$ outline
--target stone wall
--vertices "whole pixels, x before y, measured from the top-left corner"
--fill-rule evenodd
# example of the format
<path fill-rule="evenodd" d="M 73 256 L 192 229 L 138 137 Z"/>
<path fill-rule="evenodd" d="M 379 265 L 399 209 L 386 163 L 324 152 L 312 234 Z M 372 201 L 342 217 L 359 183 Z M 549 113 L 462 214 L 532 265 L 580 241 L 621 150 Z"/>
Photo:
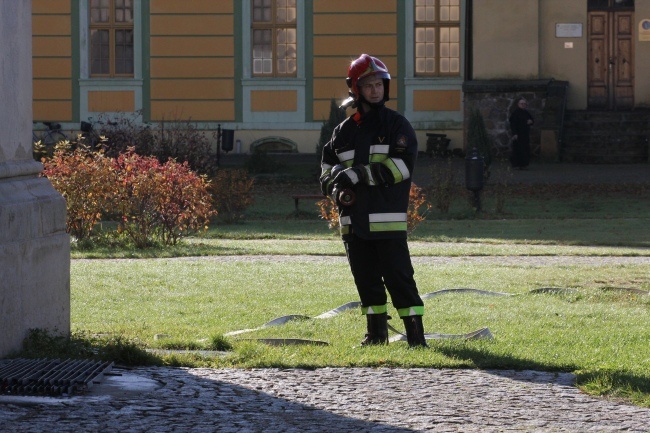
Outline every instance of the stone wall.
<path fill-rule="evenodd" d="M 0 358 L 19 350 L 30 329 L 43 329 L 51 333 L 70 334 L 70 239 L 65 231 L 66 217 L 66 202 L 47 179 L 39 176 L 43 165 L 33 160 L 31 135 L 32 123 L 32 60 L 31 1 L 0 1 L 0 101 L 0 128 L 3 132 L 0 136 Z"/>
<path fill-rule="evenodd" d="M 542 135 L 544 129 L 557 129 L 562 127 L 551 121 L 547 108 L 548 91 L 551 81 L 547 80 L 523 81 L 502 81 L 490 80 L 488 81 L 468 81 L 463 85 L 464 99 L 464 117 L 465 125 L 469 125 L 469 117 L 472 110 L 478 108 L 483 116 L 488 133 L 493 139 L 494 152 L 495 158 L 507 158 L 510 151 L 510 141 L 511 133 L 508 120 L 509 116 L 516 107 L 517 100 L 522 96 L 528 100 L 528 109 L 536 122 L 531 129 L 531 149 L 534 156 L 539 156 L 542 152 Z"/>

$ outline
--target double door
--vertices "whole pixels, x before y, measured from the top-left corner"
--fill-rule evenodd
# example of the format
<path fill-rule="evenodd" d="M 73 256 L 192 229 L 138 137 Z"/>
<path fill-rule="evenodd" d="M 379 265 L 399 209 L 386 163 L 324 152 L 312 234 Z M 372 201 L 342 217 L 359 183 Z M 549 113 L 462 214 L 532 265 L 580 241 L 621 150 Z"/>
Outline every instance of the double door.
<path fill-rule="evenodd" d="M 590 109 L 617 110 L 631 109 L 634 105 L 634 12 L 629 10 L 614 10 L 591 10 L 588 14 L 588 104 Z"/>

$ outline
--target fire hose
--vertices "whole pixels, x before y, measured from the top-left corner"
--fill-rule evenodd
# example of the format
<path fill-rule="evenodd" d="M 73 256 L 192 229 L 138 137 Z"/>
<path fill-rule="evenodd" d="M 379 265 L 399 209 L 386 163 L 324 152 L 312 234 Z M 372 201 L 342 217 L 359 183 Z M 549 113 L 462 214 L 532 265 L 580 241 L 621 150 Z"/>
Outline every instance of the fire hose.
<path fill-rule="evenodd" d="M 282 316 L 272 320 L 256 328 L 238 330 L 226 333 L 224 336 L 234 336 L 260 330 L 269 327 L 282 325 L 294 320 L 326 319 L 334 317 L 348 310 L 360 307 L 361 303 L 357 301 L 353 301 L 345 304 L 314 317 L 295 314 Z M 463 334 L 425 333 L 425 339 L 429 340 L 452 339 L 461 339 L 465 340 L 480 339 L 492 339 L 494 338 L 489 328 L 485 327 Z M 520 295 L 521 294 L 502 293 L 470 288 L 455 288 L 451 289 L 445 289 L 421 295 L 423 300 L 450 293 L 469 293 L 487 296 L 511 297 Z M 292 338 L 258 338 L 254 340 L 271 345 L 298 345 L 302 344 L 325 345 L 330 344 L 324 341 Z M 571 289 L 553 288 L 548 287 L 535 289 L 522 294 L 538 294 L 542 293 L 561 294 L 575 293 L 576 291 Z M 389 342 L 406 341 L 406 335 L 389 324 L 388 328 L 397 334 L 389 339 Z"/>

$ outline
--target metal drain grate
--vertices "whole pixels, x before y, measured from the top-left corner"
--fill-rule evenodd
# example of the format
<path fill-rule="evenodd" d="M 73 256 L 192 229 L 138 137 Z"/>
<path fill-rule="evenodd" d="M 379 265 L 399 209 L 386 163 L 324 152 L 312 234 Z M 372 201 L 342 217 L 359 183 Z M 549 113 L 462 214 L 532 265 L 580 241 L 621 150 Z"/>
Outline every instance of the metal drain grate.
<path fill-rule="evenodd" d="M 0 395 L 40 395 L 55 396 L 79 394 L 84 392 L 94 384 L 99 382 L 105 374 L 110 372 L 114 364 L 113 362 L 107 362 L 84 360 L 75 360 L 21 359 L 12 359 L 10 360 L 0 360 Z"/>

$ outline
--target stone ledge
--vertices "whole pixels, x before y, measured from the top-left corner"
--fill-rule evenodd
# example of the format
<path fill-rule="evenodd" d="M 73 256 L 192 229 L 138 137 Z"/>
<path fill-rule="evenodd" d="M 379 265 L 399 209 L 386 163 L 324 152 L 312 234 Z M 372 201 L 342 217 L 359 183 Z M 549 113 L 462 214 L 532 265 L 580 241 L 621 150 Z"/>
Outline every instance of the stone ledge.
<path fill-rule="evenodd" d="M 529 91 L 546 91 L 550 83 L 555 80 L 479 80 L 467 81 L 463 84 L 462 89 L 464 93 L 489 93 L 506 92 Z"/>
<path fill-rule="evenodd" d="M 25 161 L 12 161 L 0 163 L 0 180 L 8 178 L 12 178 L 28 176 L 37 176 L 43 169 L 42 163 L 32 160 L 27 160 Z"/>
<path fill-rule="evenodd" d="M 66 232 L 66 202 L 62 195 L 53 188 L 49 180 L 45 178 L 28 178 L 24 179 L 12 178 L 0 180 L 0 226 L 4 227 L 0 234 L 0 244 L 17 241 L 23 241 Z"/>

